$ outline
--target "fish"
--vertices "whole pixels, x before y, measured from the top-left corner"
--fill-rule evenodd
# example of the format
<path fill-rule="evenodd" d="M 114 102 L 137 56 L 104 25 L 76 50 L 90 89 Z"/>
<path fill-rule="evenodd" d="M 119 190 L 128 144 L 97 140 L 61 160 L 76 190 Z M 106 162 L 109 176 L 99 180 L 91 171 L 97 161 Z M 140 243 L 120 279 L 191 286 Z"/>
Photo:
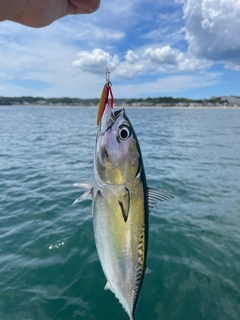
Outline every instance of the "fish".
<path fill-rule="evenodd" d="M 148 270 L 146 264 L 148 244 L 149 214 L 155 204 L 159 201 L 170 200 L 172 196 L 163 191 L 148 187 L 143 162 L 140 146 L 135 132 L 131 123 L 126 114 L 124 108 L 115 110 L 107 106 L 99 123 L 96 137 L 94 163 L 94 174 L 92 183 L 78 183 L 74 186 L 87 189 L 74 203 L 88 199 L 92 199 L 93 225 L 96 247 L 103 271 L 107 280 L 105 288 L 111 290 L 128 314 L 130 320 L 134 320 L 136 308 L 144 277 Z"/>

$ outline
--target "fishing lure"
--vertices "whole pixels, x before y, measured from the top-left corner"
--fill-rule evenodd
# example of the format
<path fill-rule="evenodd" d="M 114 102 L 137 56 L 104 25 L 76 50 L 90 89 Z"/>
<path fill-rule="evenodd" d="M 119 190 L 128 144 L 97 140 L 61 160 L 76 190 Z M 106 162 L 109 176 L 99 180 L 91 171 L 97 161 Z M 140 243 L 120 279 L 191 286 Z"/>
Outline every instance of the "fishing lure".
<path fill-rule="evenodd" d="M 112 110 L 113 108 L 113 104 L 114 100 L 112 91 L 111 86 L 112 88 L 112 84 L 110 80 L 110 72 L 108 68 L 107 66 L 106 69 L 106 82 L 103 87 L 101 96 L 98 109 L 97 119 L 96 124 L 99 125 L 105 110 L 110 95 L 110 101 L 109 105 Z"/>

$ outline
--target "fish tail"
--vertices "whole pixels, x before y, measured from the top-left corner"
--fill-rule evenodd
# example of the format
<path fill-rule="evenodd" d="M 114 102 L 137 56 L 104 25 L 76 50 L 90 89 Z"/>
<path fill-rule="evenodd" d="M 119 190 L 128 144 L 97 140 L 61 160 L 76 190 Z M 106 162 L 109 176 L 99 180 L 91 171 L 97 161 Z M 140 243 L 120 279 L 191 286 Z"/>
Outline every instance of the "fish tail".
<path fill-rule="evenodd" d="M 132 312 L 128 313 L 130 320 L 135 320 L 134 313 L 135 312 Z"/>

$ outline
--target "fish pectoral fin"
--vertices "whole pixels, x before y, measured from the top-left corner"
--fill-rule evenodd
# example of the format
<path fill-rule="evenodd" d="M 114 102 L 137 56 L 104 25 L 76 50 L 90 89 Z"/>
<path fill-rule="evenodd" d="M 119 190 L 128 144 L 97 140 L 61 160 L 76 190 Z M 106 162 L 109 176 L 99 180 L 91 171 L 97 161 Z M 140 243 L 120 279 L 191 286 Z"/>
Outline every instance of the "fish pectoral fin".
<path fill-rule="evenodd" d="M 174 197 L 161 190 L 156 189 L 152 188 L 148 188 L 148 200 L 149 212 L 150 212 L 156 203 L 160 201 L 170 200 L 174 198 Z"/>
<path fill-rule="evenodd" d="M 120 206 L 125 223 L 126 222 L 127 222 L 128 217 L 129 213 L 130 200 L 130 196 L 128 188 L 125 188 L 119 198 L 118 202 Z"/>
<path fill-rule="evenodd" d="M 107 282 L 104 288 L 104 290 L 109 290 L 113 292 L 114 294 L 114 292 L 111 287 L 109 283 L 110 282 Z"/>
<path fill-rule="evenodd" d="M 91 189 L 88 190 L 84 193 L 78 198 L 73 202 L 73 205 L 79 202 L 82 202 L 84 200 L 88 200 L 86 199 L 92 200 L 93 196 L 93 188 L 91 185 Z"/>
<path fill-rule="evenodd" d="M 84 189 L 92 189 L 92 184 L 90 183 L 75 183 L 74 186 Z"/>

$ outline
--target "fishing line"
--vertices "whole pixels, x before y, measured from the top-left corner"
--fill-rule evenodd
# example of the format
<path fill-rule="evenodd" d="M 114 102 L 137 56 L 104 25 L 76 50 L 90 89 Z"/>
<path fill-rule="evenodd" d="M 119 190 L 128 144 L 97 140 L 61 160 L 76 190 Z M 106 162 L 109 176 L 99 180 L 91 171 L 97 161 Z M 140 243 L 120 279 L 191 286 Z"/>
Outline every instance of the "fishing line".
<path fill-rule="evenodd" d="M 108 64 L 108 54 L 106 48 L 107 48 L 106 31 L 104 23 L 105 21 L 104 19 L 105 15 L 104 10 L 102 5 L 99 11 L 100 17 L 100 27 L 98 28 L 102 29 L 103 35 L 103 55 L 104 57 L 96 61 L 95 63 L 101 63 L 103 64 L 105 69 L 105 73 L 107 73 L 109 71 Z"/>
<path fill-rule="evenodd" d="M 0 47 L 1 47 L 9 43 L 13 42 L 13 41 L 25 36 L 32 33 L 36 31 L 38 29 L 33 29 L 29 31 L 16 37 L 1 44 L 0 43 Z M 60 14 L 60 8 L 58 14 L 56 11 L 56 17 L 59 17 L 60 16 L 59 12 Z"/>
<path fill-rule="evenodd" d="M 25 36 L 29 34 L 35 32 L 33 31 L 37 31 L 35 29 L 33 30 L 31 30 L 14 38 L 7 41 L 1 44 L 0 43 L 0 47 L 1 47 L 9 43 L 13 42 L 13 41 Z"/>
<path fill-rule="evenodd" d="M 98 108 L 98 112 L 96 122 L 97 125 L 100 125 L 106 106 L 108 106 L 108 113 L 112 111 L 110 110 L 114 108 L 113 107 L 114 99 L 112 91 L 112 84 L 110 80 L 110 71 L 108 65 L 108 54 L 106 48 L 107 44 L 106 43 L 106 32 L 104 24 L 104 19 L 103 10 L 101 10 L 102 25 L 103 31 L 104 48 L 105 62 L 105 67 L 106 81 L 103 87 L 103 88 Z"/>
<path fill-rule="evenodd" d="M 100 10 L 101 18 L 102 22 L 101 22 L 103 30 L 103 44 L 104 48 L 105 64 L 105 68 L 106 70 L 105 71 L 107 76 L 107 73 L 111 73 L 109 72 L 108 63 L 108 57 L 107 48 L 106 31 L 104 23 L 105 19 L 104 21 L 104 10 L 102 10 L 104 9 Z"/>

